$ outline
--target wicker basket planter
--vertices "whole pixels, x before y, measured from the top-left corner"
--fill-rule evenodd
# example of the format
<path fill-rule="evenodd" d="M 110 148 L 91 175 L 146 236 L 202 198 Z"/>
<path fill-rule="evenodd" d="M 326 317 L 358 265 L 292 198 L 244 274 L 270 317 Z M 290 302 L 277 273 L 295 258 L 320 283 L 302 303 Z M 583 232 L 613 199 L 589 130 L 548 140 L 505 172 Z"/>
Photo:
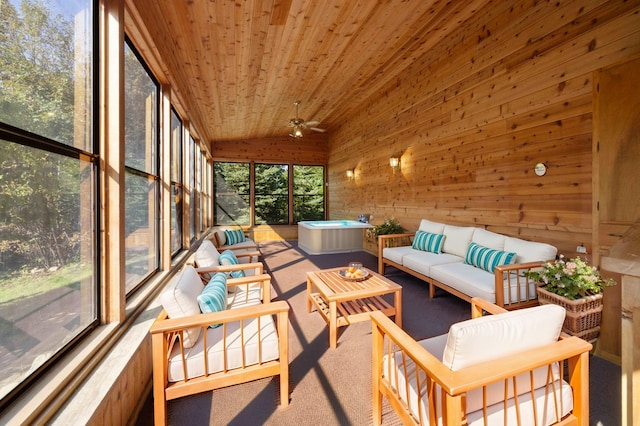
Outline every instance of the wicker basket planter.
<path fill-rule="evenodd" d="M 566 308 L 566 315 L 563 327 L 563 332 L 573 336 L 577 336 L 587 341 L 593 342 L 599 335 L 603 306 L 603 295 L 602 293 L 575 300 L 570 300 L 566 298 L 550 292 L 538 285 L 537 289 L 539 304 L 555 304 Z"/>

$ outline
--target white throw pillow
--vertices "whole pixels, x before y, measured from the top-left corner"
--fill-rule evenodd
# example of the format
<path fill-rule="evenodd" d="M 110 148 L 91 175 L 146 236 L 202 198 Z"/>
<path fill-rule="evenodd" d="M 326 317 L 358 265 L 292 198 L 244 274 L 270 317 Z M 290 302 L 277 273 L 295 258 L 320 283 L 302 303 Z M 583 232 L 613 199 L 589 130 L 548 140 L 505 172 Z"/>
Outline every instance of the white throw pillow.
<path fill-rule="evenodd" d="M 475 228 L 471 227 L 462 227 L 449 225 L 445 225 L 443 232 L 445 236 L 443 252 L 453 254 L 463 258 L 466 256 L 467 249 L 472 237 Z"/>
<path fill-rule="evenodd" d="M 422 219 L 420 224 L 419 226 L 419 230 L 435 234 L 442 234 L 445 226 L 443 223 L 441 223 L 430 221 L 426 219 Z"/>
<path fill-rule="evenodd" d="M 482 246 L 493 249 L 504 251 L 504 247 L 506 238 L 504 235 L 499 234 L 480 228 L 476 228 L 474 232 L 472 237 L 472 241 Z"/>
<path fill-rule="evenodd" d="M 175 276 L 169 286 L 160 296 L 160 302 L 169 318 L 178 318 L 200 314 L 200 308 L 198 304 L 197 299 L 204 287 L 198 274 L 192 266 L 185 266 L 185 268 Z M 192 347 L 197 341 L 201 332 L 201 328 L 196 327 L 185 330 L 184 335 L 184 346 L 188 348 Z"/>
<path fill-rule="evenodd" d="M 489 315 L 453 324 L 450 328 L 443 356 L 443 364 L 453 371 L 553 343 L 558 340 L 563 324 L 565 316 L 565 309 L 557 305 L 548 304 L 530 308 L 517 310 L 501 314 Z"/>
<path fill-rule="evenodd" d="M 537 242 L 528 241 L 513 237 L 506 237 L 504 250 L 510 252 L 516 252 L 517 256 L 516 263 L 522 263 L 551 260 L 555 259 L 557 252 L 557 248 L 549 244 Z"/>

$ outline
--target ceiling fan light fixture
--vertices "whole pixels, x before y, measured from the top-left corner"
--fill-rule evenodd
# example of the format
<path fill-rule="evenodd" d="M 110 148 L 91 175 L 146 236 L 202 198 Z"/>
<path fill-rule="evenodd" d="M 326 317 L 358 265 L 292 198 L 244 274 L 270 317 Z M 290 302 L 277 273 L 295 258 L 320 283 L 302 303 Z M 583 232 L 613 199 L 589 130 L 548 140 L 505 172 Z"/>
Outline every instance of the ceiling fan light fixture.
<path fill-rule="evenodd" d="M 308 129 L 317 132 L 324 132 L 327 130 L 320 128 L 314 127 L 321 123 L 316 120 L 305 121 L 305 120 L 299 117 L 298 108 L 300 104 L 300 101 L 295 101 L 294 104 L 296 111 L 296 117 L 289 120 L 289 126 L 292 128 L 289 136 L 296 138 L 303 138 L 303 129 Z"/>
<path fill-rule="evenodd" d="M 290 132 L 289 136 L 296 138 L 300 138 L 303 137 L 303 134 L 301 129 L 300 126 L 296 125 L 292 128 L 291 134 Z"/>

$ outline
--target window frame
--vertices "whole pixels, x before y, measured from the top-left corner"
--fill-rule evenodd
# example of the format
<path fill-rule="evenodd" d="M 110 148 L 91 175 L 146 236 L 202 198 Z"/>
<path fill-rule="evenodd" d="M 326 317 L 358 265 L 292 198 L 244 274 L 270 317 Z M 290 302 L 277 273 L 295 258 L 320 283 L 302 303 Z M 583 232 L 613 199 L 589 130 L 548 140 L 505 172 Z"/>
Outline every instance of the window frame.
<path fill-rule="evenodd" d="M 0 139 L 26 147 L 40 150 L 80 161 L 86 161 L 92 169 L 93 180 L 91 184 L 93 201 L 90 218 L 93 224 L 91 243 L 93 267 L 92 287 L 93 293 L 93 308 L 94 317 L 66 343 L 62 345 L 45 361 L 2 397 L 0 399 L 0 412 L 14 402 L 49 371 L 58 362 L 68 356 L 69 352 L 98 328 L 102 324 L 103 308 L 103 295 L 101 281 L 103 271 L 102 254 L 102 234 L 103 224 L 101 207 L 102 203 L 101 178 L 102 174 L 100 158 L 100 113 L 99 109 L 100 91 L 100 73 L 99 60 L 100 54 L 98 1 L 92 0 L 87 2 L 91 15 L 88 20 L 92 28 L 90 41 L 85 43 L 91 47 L 91 52 L 87 57 L 90 62 L 91 69 L 88 75 L 91 79 L 91 89 L 85 93 L 92 98 L 86 112 L 91 121 L 88 133 L 90 152 L 72 145 L 65 144 L 47 137 L 0 121 Z"/>
<path fill-rule="evenodd" d="M 162 137 L 160 125 L 161 121 L 161 86 L 155 75 L 130 38 L 125 33 L 123 49 L 126 45 L 137 59 L 139 64 L 146 73 L 155 86 L 155 118 L 154 125 L 155 139 L 154 143 L 155 154 L 152 160 L 154 163 L 155 175 L 154 173 L 128 166 L 125 159 L 123 166 L 125 179 L 120 183 L 126 187 L 126 176 L 128 173 L 140 177 L 146 177 L 148 181 L 153 181 L 155 185 L 155 189 L 154 206 L 152 207 L 154 211 L 154 224 L 149 223 L 149 230 L 154 229 L 155 253 L 155 267 L 148 270 L 146 274 L 139 279 L 131 288 L 127 289 L 127 280 L 123 284 L 126 298 L 129 298 L 160 270 L 161 264 L 161 188 L 162 184 L 161 167 L 161 152 L 162 148 L 161 139 Z M 126 224 L 126 195 L 121 201 L 124 207 L 121 219 Z M 123 135 L 123 144 L 126 145 L 126 135 Z M 123 69 L 123 84 L 126 79 Z M 126 263 L 123 263 L 125 271 L 127 270 Z M 125 252 L 127 245 L 125 240 L 124 245 Z M 126 124 L 126 119 L 123 123 L 123 129 Z"/>

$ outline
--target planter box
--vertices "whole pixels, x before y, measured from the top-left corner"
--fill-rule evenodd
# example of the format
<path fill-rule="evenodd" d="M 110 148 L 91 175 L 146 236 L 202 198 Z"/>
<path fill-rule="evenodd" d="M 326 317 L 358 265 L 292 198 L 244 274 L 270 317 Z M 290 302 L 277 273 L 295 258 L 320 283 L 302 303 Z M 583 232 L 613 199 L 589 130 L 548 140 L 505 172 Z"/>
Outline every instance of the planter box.
<path fill-rule="evenodd" d="M 573 336 L 577 336 L 587 341 L 594 341 L 599 335 L 603 306 L 603 294 L 599 294 L 575 300 L 571 300 L 555 294 L 548 291 L 539 286 L 537 287 L 538 299 L 540 304 L 555 304 L 564 307 L 566 311 L 566 315 L 563 326 L 563 332 Z"/>

